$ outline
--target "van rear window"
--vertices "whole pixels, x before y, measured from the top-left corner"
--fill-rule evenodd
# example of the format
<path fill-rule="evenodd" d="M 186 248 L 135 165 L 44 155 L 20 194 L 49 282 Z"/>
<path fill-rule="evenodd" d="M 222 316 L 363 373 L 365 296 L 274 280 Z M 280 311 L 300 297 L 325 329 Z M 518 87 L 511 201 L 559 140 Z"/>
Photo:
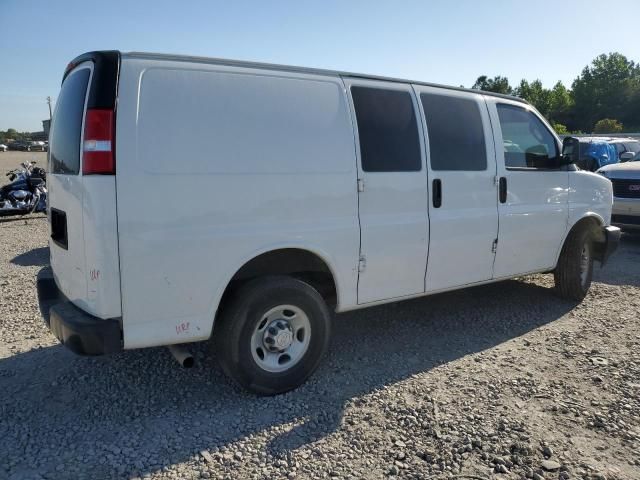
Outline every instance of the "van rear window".
<path fill-rule="evenodd" d="M 50 148 L 50 172 L 56 174 L 78 174 L 80 166 L 80 145 L 83 114 L 86 94 L 90 73 L 89 68 L 81 68 L 68 76 L 65 80 L 59 95 L 51 129 Z"/>

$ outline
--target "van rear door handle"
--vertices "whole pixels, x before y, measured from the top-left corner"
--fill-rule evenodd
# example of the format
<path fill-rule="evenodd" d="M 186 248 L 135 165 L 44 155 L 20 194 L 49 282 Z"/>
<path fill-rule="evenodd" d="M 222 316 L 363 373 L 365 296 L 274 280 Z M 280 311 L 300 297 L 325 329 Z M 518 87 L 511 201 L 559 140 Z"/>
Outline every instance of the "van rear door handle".
<path fill-rule="evenodd" d="M 434 179 L 432 183 L 432 200 L 434 208 L 440 208 L 442 204 L 442 184 L 440 179 Z"/>
<path fill-rule="evenodd" d="M 499 182 L 499 199 L 500 203 L 506 203 L 507 197 L 507 181 L 506 177 L 500 177 Z"/>

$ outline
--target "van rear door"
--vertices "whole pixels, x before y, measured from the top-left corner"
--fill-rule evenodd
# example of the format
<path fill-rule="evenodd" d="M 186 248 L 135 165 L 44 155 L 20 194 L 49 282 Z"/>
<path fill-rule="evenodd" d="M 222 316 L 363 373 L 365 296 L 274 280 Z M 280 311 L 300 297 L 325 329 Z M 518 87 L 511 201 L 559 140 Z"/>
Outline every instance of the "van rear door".
<path fill-rule="evenodd" d="M 49 205 L 48 211 L 51 228 L 50 251 L 51 263 L 58 288 L 72 301 L 82 307 L 82 302 L 87 296 L 82 210 L 84 193 L 80 171 L 81 165 L 81 139 L 87 92 L 93 69 L 92 62 L 85 62 L 68 74 L 63 83 L 57 101 L 50 134 L 49 173 L 47 177 Z"/>
<path fill-rule="evenodd" d="M 121 317 L 119 259 L 118 250 L 115 175 L 115 111 L 119 54 L 115 52 L 93 52 L 79 57 L 70 64 L 65 74 L 52 121 L 50 136 L 48 186 L 48 212 L 51 230 L 50 247 L 51 264 L 55 281 L 62 293 L 78 307 L 99 318 Z"/>

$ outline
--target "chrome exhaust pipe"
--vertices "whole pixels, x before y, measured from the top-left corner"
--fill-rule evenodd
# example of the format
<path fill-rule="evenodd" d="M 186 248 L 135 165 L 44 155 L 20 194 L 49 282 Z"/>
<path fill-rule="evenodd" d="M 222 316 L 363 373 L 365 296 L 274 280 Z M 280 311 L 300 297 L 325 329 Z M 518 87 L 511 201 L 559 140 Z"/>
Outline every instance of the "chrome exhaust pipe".
<path fill-rule="evenodd" d="M 170 352 L 180 365 L 184 368 L 189 368 L 193 367 L 194 363 L 194 359 L 192 355 L 183 347 L 179 345 L 169 345 L 168 348 Z"/>

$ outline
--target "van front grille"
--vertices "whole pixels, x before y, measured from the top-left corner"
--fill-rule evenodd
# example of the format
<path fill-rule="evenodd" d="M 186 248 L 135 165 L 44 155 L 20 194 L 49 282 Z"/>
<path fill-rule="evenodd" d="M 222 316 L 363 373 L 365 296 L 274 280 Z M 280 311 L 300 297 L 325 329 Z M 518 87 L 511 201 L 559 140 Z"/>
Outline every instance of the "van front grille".
<path fill-rule="evenodd" d="M 614 196 L 620 198 L 640 198 L 640 179 L 611 179 L 613 187 Z"/>

